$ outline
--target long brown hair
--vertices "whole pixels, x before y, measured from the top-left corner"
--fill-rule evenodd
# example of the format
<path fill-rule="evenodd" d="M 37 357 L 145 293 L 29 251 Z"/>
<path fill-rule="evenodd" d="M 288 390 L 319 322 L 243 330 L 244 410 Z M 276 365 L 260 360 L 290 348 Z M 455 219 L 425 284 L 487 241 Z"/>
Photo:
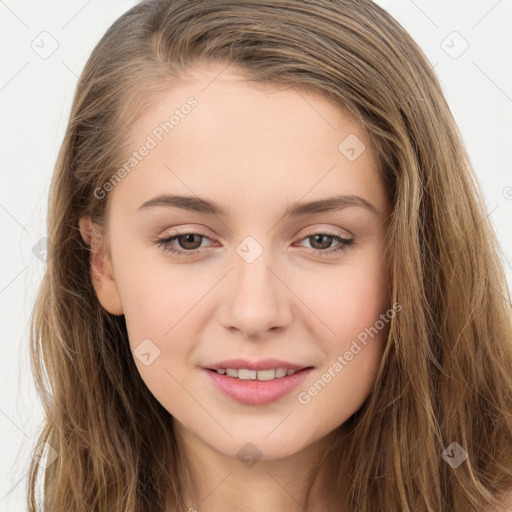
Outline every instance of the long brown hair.
<path fill-rule="evenodd" d="M 181 498 L 188 472 L 173 435 L 171 417 L 142 382 L 130 351 L 124 317 L 109 314 L 99 305 L 90 277 L 90 249 L 79 236 L 78 219 L 88 213 L 101 231 L 107 223 L 109 201 L 94 194 L 120 169 L 130 127 L 158 95 L 181 79 L 196 62 L 214 62 L 235 67 L 255 82 L 286 85 L 322 93 L 355 115 L 376 145 L 381 173 L 394 206 L 389 233 L 391 300 L 403 308 L 392 320 L 386 349 L 373 389 L 361 409 L 349 419 L 322 463 L 328 477 L 325 496 L 330 510 L 377 512 L 461 512 L 491 509 L 512 487 L 512 328 L 509 291 L 500 261 L 500 250 L 457 127 L 433 69 L 420 49 L 398 22 L 370 0 L 242 0 L 145 0 L 116 20 L 96 46 L 81 75 L 51 185 L 48 219 L 49 252 L 47 266 L 32 316 L 31 347 L 33 374 L 46 413 L 38 446 L 49 444 L 59 457 L 44 470 L 44 510 L 55 512 L 162 512 L 169 492 L 175 510 L 187 510 Z M 39 464 L 31 463 L 28 501 L 30 512 L 39 510 L 36 497 Z M 467 459 L 455 469 L 442 454 L 449 448 L 467 451 Z"/>

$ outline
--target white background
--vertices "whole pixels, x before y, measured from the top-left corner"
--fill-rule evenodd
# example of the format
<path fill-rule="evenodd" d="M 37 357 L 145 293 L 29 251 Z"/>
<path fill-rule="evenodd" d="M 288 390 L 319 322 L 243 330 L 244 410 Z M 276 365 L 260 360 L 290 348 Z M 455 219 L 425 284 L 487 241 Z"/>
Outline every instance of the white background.
<path fill-rule="evenodd" d="M 42 419 L 42 408 L 35 393 L 28 358 L 28 322 L 44 263 L 31 250 L 45 234 L 48 186 L 65 128 L 77 79 L 93 47 L 113 21 L 137 2 L 133 0 L 76 0 L 58 1 L 0 0 L 0 140 L 1 148 L 0 223 L 2 243 L 0 252 L 1 378 L 0 407 L 0 512 L 24 511 L 28 462 Z M 512 283 L 512 157 L 510 152 L 512 129 L 512 0 L 506 0 L 378 0 L 414 37 L 434 65 L 455 118 L 460 127 L 472 162 L 483 190 L 489 213 L 501 243 L 508 282 Z M 52 44 L 59 46 L 49 58 L 42 59 L 32 47 L 50 50 Z M 464 44 L 469 44 L 469 48 L 456 59 Z"/>

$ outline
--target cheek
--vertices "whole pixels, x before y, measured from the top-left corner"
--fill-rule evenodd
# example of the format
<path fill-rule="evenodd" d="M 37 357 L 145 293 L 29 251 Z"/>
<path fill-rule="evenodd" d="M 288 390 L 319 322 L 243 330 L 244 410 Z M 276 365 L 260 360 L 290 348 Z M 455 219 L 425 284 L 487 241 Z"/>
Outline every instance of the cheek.
<path fill-rule="evenodd" d="M 189 266 L 173 264 L 166 260 L 166 255 L 160 253 L 160 249 L 150 249 L 144 248 L 139 251 L 135 250 L 119 259 L 116 270 L 116 275 L 131 343 L 136 344 L 140 338 L 153 338 L 164 344 L 188 317 L 207 290 L 211 284 Z"/>
<path fill-rule="evenodd" d="M 385 263 L 378 253 L 377 247 L 374 251 L 359 252 L 347 255 L 346 259 L 338 265 L 334 265 L 323 272 L 314 275 L 314 286 L 310 280 L 302 281 L 302 287 L 298 287 L 298 294 L 315 314 L 312 321 L 324 323 L 322 339 L 329 340 L 328 345 L 337 344 L 340 349 L 347 340 L 357 336 L 361 331 L 374 325 L 380 315 L 386 312 L 390 305 L 389 288 Z"/>
<path fill-rule="evenodd" d="M 323 417 L 332 429 L 342 423 L 360 408 L 372 388 L 382 359 L 391 317 L 385 263 L 376 256 L 376 251 L 365 258 L 355 257 L 349 261 L 348 259 L 334 271 L 317 277 L 314 288 L 305 285 L 300 292 L 311 310 L 317 314 L 312 317 L 309 329 L 317 333 L 315 337 L 322 346 L 326 356 L 322 367 L 302 391 L 297 401 L 305 408 L 305 413 L 315 411 L 314 417 Z"/>
<path fill-rule="evenodd" d="M 204 308 L 206 302 L 201 300 L 213 285 L 213 281 L 189 267 L 173 265 L 166 262 L 164 256 L 159 255 L 150 262 L 142 253 L 139 255 L 135 250 L 119 259 L 116 268 L 116 277 L 123 305 L 130 346 L 137 368 L 144 382 L 158 400 L 173 410 L 187 404 L 186 397 L 180 384 L 186 383 L 191 368 L 190 355 L 194 348 L 198 333 L 206 322 Z"/>
<path fill-rule="evenodd" d="M 130 277 L 130 286 L 125 289 L 122 297 L 130 346 L 136 366 L 142 379 L 155 398 L 173 415 L 185 410 L 190 404 L 190 396 L 183 391 L 183 387 L 188 388 L 187 380 L 191 372 L 190 354 L 194 347 L 195 332 L 200 324 L 197 315 L 201 308 L 197 305 L 202 289 L 194 289 L 194 285 L 182 279 L 174 280 L 171 275 L 165 277 L 154 268 L 150 269 L 146 265 L 141 272 L 138 278 L 131 272 Z"/>

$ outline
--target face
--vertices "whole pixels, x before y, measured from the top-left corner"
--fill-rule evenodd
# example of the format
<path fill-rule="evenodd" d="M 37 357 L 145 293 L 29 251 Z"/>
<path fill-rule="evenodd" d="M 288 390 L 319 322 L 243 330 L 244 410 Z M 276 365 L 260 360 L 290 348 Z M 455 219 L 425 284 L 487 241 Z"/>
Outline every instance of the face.
<path fill-rule="evenodd" d="M 241 448 L 249 446 L 263 459 L 286 457 L 324 438 L 360 408 L 372 388 L 382 357 L 390 315 L 386 238 L 390 206 L 378 172 L 374 149 L 358 123 L 346 111 L 319 94 L 282 87 L 257 85 L 239 74 L 214 67 L 195 67 L 190 79 L 174 87 L 132 128 L 133 155 L 126 155 L 127 173 L 103 199 L 111 201 L 108 221 L 109 259 L 93 258 L 96 291 L 103 306 L 113 314 L 124 314 L 135 362 L 145 385 L 190 436 L 229 457 L 236 457 Z M 85 238 L 90 225 L 85 217 L 80 222 Z M 281 376 L 285 369 L 297 369 L 294 375 Z"/>

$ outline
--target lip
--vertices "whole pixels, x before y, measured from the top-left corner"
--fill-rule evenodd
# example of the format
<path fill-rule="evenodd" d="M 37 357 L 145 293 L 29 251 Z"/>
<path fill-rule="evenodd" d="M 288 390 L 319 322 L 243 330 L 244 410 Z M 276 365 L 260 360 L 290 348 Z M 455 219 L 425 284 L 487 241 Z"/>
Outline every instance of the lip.
<path fill-rule="evenodd" d="M 230 398 L 242 404 L 249 405 L 262 405 L 274 402 L 287 395 L 294 389 L 304 382 L 313 369 L 313 367 L 298 367 L 304 369 L 290 368 L 299 370 L 292 375 L 283 377 L 268 381 L 249 380 L 245 380 L 218 374 L 215 370 L 203 368 L 203 371 L 208 377 L 216 388 Z M 271 365 L 270 367 L 259 369 L 266 369 L 280 367 Z M 246 366 L 239 366 L 242 368 L 253 369 Z M 226 368 L 225 366 L 219 366 L 219 368 Z M 234 366 L 226 366 L 230 369 Z"/>
<path fill-rule="evenodd" d="M 203 367 L 203 368 L 216 370 L 229 368 L 240 369 L 239 368 L 259 371 L 260 370 L 266 370 L 276 368 L 293 369 L 300 370 L 308 367 L 312 365 L 301 365 L 292 363 L 282 360 L 272 358 L 264 359 L 257 361 L 251 361 L 244 359 L 238 358 L 236 359 L 232 359 L 226 360 Z"/>

